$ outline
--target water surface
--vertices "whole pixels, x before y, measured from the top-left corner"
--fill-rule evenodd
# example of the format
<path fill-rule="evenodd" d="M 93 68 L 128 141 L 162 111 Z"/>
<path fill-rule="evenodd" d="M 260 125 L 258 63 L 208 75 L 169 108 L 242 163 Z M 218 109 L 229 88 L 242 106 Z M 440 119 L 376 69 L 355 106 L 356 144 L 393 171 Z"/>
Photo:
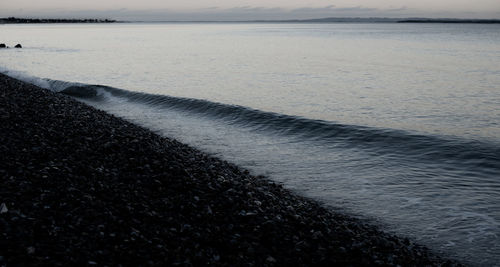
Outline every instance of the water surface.
<path fill-rule="evenodd" d="M 88 103 L 248 168 L 257 174 L 265 174 L 302 194 L 316 198 L 331 206 L 375 221 L 389 231 L 408 236 L 443 253 L 477 265 L 491 266 L 500 261 L 500 73 L 500 25 L 432 24 L 139 24 L 1 25 L 2 41 L 12 45 L 20 42 L 25 48 L 0 50 L 0 64 L 2 71 L 49 88 L 76 96 Z"/>

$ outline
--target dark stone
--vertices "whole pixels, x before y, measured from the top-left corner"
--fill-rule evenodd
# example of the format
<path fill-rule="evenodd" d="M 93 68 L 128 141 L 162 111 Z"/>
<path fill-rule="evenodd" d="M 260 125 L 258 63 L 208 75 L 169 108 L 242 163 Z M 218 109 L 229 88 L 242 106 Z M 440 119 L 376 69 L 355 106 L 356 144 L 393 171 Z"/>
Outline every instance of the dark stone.
<path fill-rule="evenodd" d="M 4 43 L 0 43 L 0 48 L 7 48 L 7 47 Z"/>
<path fill-rule="evenodd" d="M 17 48 L 22 48 L 22 45 L 20 44 L 18 44 L 14 47 Z"/>

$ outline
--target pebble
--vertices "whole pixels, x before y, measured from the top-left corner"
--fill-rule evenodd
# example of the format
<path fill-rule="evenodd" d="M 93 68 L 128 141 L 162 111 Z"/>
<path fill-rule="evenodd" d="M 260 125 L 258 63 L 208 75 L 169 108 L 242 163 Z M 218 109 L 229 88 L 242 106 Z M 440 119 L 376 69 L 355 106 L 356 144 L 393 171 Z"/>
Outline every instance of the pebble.
<path fill-rule="evenodd" d="M 28 254 L 34 254 L 35 252 L 35 248 L 32 246 L 31 246 L 26 249 L 26 250 Z"/>
<path fill-rule="evenodd" d="M 2 203 L 0 206 L 0 214 L 7 213 L 8 211 L 8 209 L 5 203 Z"/>
<path fill-rule="evenodd" d="M 276 259 L 271 256 L 268 256 L 266 259 L 267 262 L 274 263 L 276 262 Z"/>

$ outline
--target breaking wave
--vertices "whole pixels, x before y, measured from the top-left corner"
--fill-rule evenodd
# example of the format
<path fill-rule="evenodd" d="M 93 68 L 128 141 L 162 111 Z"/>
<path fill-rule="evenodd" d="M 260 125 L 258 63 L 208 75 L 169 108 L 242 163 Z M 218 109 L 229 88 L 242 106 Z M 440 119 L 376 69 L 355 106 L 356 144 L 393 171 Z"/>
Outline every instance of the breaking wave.
<path fill-rule="evenodd" d="M 105 101 L 114 98 L 121 98 L 133 103 L 146 105 L 162 109 L 172 109 L 218 120 L 223 120 L 228 123 L 274 134 L 297 137 L 303 139 L 349 147 L 358 147 L 379 153 L 402 154 L 406 157 L 413 157 L 419 160 L 442 161 L 441 163 L 466 165 L 471 168 L 487 172 L 491 171 L 498 172 L 500 168 L 500 147 L 496 144 L 458 138 L 418 134 L 395 129 L 387 129 L 343 124 L 263 111 L 241 106 L 218 103 L 205 100 L 135 92 L 101 85 L 91 85 L 52 80 L 46 80 L 50 89 L 67 95 L 92 101 Z"/>

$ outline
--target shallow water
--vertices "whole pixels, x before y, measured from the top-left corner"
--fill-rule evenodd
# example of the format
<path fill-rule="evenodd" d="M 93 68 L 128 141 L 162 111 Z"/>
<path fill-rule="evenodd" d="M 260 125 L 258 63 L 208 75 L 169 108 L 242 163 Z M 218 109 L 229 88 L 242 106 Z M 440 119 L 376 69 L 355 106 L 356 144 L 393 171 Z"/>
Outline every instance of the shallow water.
<path fill-rule="evenodd" d="M 0 66 L 9 74 L 54 90 L 76 96 L 86 102 L 251 169 L 254 173 L 267 175 L 292 189 L 354 214 L 375 220 L 390 231 L 409 236 L 439 251 L 477 265 L 494 266 L 500 259 L 500 68 L 500 25 L 382 24 L 113 24 L 109 25 L 1 25 L 2 41 L 11 44 L 22 43 L 25 48 L 0 50 Z"/>

